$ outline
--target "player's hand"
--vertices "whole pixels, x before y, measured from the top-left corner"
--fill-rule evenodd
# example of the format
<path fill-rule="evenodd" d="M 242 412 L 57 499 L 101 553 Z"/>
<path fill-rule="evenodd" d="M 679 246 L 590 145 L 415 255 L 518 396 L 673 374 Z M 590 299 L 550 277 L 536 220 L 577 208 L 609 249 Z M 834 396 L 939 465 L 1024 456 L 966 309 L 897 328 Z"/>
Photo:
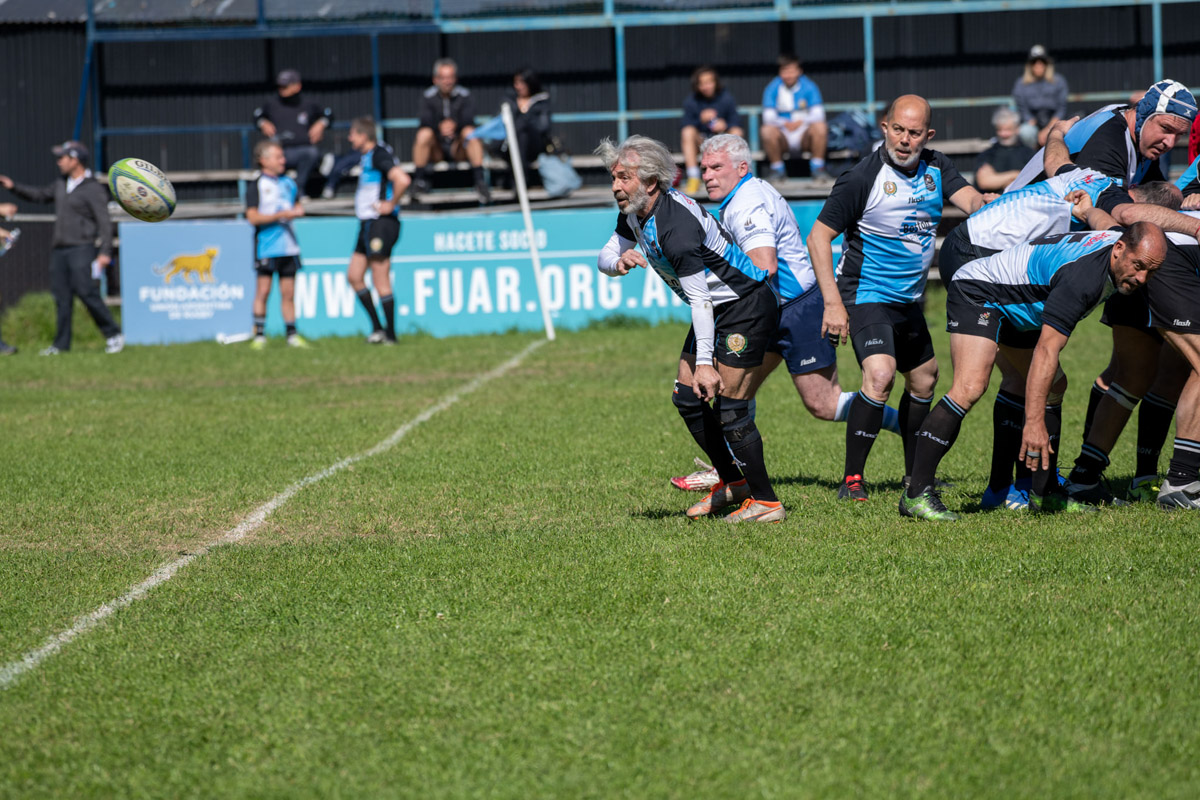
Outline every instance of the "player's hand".
<path fill-rule="evenodd" d="M 698 364 L 693 374 L 693 382 L 692 387 L 695 394 L 704 402 L 712 401 L 724 387 L 719 373 L 713 366 L 705 364 Z"/>
<path fill-rule="evenodd" d="M 1184 198 L 1181 208 L 1191 210 L 1200 209 L 1200 193 L 1196 193 L 1188 196 Z"/>
<path fill-rule="evenodd" d="M 795 121 L 790 121 L 785 124 L 785 128 L 789 131 L 793 131 L 798 129 L 805 124 L 803 120 L 797 120 Z"/>
<path fill-rule="evenodd" d="M 1024 428 L 1019 457 L 1031 471 L 1049 469 L 1051 455 L 1054 451 L 1050 442 L 1044 419 L 1027 420 Z"/>
<path fill-rule="evenodd" d="M 290 211 L 290 218 L 295 219 L 306 215 L 306 211 L 302 205 L 295 205 Z"/>
<path fill-rule="evenodd" d="M 840 304 L 834 307 L 826 306 L 822 321 L 822 337 L 828 337 L 835 346 L 846 344 L 848 337 L 848 315 L 843 305 Z"/>
<path fill-rule="evenodd" d="M 444 138 L 454 138 L 456 133 L 456 122 L 452 119 L 447 118 L 439 121 L 439 133 Z"/>
<path fill-rule="evenodd" d="M 390 200 L 381 200 L 376 203 L 376 208 L 380 216 L 388 216 L 395 210 L 395 203 Z"/>
<path fill-rule="evenodd" d="M 711 123 L 717 116 L 716 110 L 710 108 L 702 110 L 699 116 L 700 120 L 704 123 Z"/>
<path fill-rule="evenodd" d="M 12 190 L 14 183 L 10 177 L 6 175 L 0 175 L 0 186 L 3 186 L 3 188 Z"/>
<path fill-rule="evenodd" d="M 631 249 L 624 252 L 617 261 L 616 267 L 618 274 L 622 276 L 626 275 L 633 269 L 639 267 L 645 268 L 649 265 L 644 256 L 637 250 Z"/>
<path fill-rule="evenodd" d="M 99 265 L 101 269 L 107 268 L 111 263 L 111 256 L 101 254 L 96 257 L 95 261 Z"/>
<path fill-rule="evenodd" d="M 726 131 L 728 126 L 725 120 L 720 118 L 716 118 L 709 123 L 709 128 L 712 132 L 720 134 Z"/>
<path fill-rule="evenodd" d="M 263 134 L 269 138 L 275 137 L 277 132 L 276 126 L 269 120 L 264 119 L 260 122 L 259 127 Z"/>
<path fill-rule="evenodd" d="M 1000 194 L 991 192 L 981 193 L 982 202 L 980 206 L 985 205 L 995 200 L 1000 197 Z"/>
<path fill-rule="evenodd" d="M 13 203 L 2 203 L 0 206 L 0 217 L 7 219 L 11 219 L 17 214 L 17 206 Z M 1200 195 L 1195 196 L 1200 200 Z"/>
<path fill-rule="evenodd" d="M 1072 215 L 1081 222 L 1086 222 L 1088 213 L 1093 207 L 1091 199 L 1087 192 L 1083 190 L 1074 190 L 1066 195 L 1065 199 L 1072 204 Z"/>
<path fill-rule="evenodd" d="M 1064 137 L 1067 133 L 1080 118 L 1078 115 L 1068 119 L 1058 121 L 1051 126 L 1047 137 L 1056 133 Z"/>

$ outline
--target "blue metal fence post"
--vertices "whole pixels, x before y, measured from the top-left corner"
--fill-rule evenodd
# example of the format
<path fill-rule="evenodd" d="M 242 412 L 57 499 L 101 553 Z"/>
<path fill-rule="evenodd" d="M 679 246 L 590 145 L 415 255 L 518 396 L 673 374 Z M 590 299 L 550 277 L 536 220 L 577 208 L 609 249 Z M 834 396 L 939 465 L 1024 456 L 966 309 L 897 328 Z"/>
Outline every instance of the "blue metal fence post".
<path fill-rule="evenodd" d="M 1152 3 L 1151 12 L 1152 16 L 1153 54 L 1153 73 L 1155 82 L 1164 79 L 1163 52 L 1162 7 L 1160 0 L 1156 0 Z"/>
<path fill-rule="evenodd" d="M 867 14 L 863 17 L 864 63 L 865 97 L 868 113 L 873 119 L 875 115 L 875 69 L 873 23 L 873 16 Z"/>
<path fill-rule="evenodd" d="M 373 107 L 375 119 L 381 123 L 383 118 L 382 109 L 382 94 L 379 55 L 378 33 L 372 33 L 370 37 L 373 93 Z"/>
<path fill-rule="evenodd" d="M 620 22 L 614 22 L 614 30 L 618 116 L 618 139 L 622 141 L 629 136 L 628 115 L 627 82 L 625 48 L 625 25 Z"/>

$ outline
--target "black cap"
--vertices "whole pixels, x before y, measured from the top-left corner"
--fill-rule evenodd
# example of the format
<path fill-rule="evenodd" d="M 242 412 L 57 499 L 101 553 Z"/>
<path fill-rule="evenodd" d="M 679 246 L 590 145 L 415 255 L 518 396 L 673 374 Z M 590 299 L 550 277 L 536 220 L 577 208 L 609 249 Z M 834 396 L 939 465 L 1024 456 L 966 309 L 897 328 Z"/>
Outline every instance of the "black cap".
<path fill-rule="evenodd" d="M 1027 62 L 1031 62 L 1041 60 L 1049 63 L 1051 60 L 1045 47 L 1040 44 L 1035 44 L 1030 50 L 1027 58 Z"/>
<path fill-rule="evenodd" d="M 81 143 L 74 140 L 68 140 L 52 148 L 53 155 L 57 158 L 66 155 L 76 158 L 82 162 L 86 162 L 89 157 L 89 150 Z"/>
<path fill-rule="evenodd" d="M 288 68 L 281 71 L 277 76 L 276 83 L 279 88 L 301 83 L 301 76 L 298 70 Z"/>

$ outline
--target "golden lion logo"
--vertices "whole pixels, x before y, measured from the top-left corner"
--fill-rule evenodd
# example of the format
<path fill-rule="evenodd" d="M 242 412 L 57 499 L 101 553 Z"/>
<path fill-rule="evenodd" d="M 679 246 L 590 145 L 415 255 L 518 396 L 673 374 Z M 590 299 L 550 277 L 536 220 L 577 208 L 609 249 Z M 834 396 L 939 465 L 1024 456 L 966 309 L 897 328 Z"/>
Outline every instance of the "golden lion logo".
<path fill-rule="evenodd" d="M 219 253 L 219 248 L 207 248 L 203 254 L 191 255 L 180 255 L 173 258 L 165 265 L 152 268 L 155 274 L 164 276 L 164 284 L 170 284 L 172 277 L 180 274 L 187 283 L 195 283 L 193 275 L 201 282 L 211 283 L 215 282 L 212 270 L 213 264 Z"/>

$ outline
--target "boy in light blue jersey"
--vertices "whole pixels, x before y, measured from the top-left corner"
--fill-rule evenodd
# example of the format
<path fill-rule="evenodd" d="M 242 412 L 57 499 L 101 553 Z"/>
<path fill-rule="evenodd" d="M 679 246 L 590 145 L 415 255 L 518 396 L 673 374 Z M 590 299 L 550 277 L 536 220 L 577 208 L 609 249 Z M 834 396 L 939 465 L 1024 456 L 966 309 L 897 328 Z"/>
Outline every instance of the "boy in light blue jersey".
<path fill-rule="evenodd" d="M 1130 294 L 1140 288 L 1166 257 L 1167 245 L 1163 231 L 1151 222 L 1137 222 L 1124 231 L 1088 231 L 1048 236 L 971 263 L 958 271 L 948 290 L 947 315 L 954 375 L 952 388 L 933 409 L 918 433 L 912 481 L 899 503 L 900 515 L 935 521 L 955 521 L 958 516 L 946 508 L 933 486 L 933 474 L 957 437 L 964 416 L 983 395 L 998 351 L 997 341 L 1004 326 L 1039 334 L 1032 350 L 1004 345 L 1004 355 L 1028 377 L 1025 424 L 1020 456 L 1035 474 L 1028 507 L 1034 510 L 1080 510 L 1057 488 L 1055 459 L 1059 422 L 1047 409 L 1062 402 L 1050 392 L 1059 368 L 1059 356 L 1076 324 L 1112 293 Z M 1075 216 L 1112 221 L 1104 212 L 1091 208 L 1089 196 L 1080 190 L 1071 198 L 1080 205 Z"/>
<path fill-rule="evenodd" d="M 260 350 L 266 346 L 265 327 L 267 302 L 274 277 L 278 273 L 281 309 L 286 328 L 286 341 L 289 346 L 302 348 L 310 346 L 297 332 L 294 298 L 295 277 L 300 267 L 300 248 L 292 227 L 293 220 L 305 214 L 298 200 L 298 187 L 292 179 L 284 174 L 286 158 L 283 148 L 275 141 L 265 140 L 257 144 L 253 153 L 261 171 L 248 186 L 246 194 L 246 219 L 255 226 L 257 282 L 253 308 L 254 337 L 250 347 Z"/>

